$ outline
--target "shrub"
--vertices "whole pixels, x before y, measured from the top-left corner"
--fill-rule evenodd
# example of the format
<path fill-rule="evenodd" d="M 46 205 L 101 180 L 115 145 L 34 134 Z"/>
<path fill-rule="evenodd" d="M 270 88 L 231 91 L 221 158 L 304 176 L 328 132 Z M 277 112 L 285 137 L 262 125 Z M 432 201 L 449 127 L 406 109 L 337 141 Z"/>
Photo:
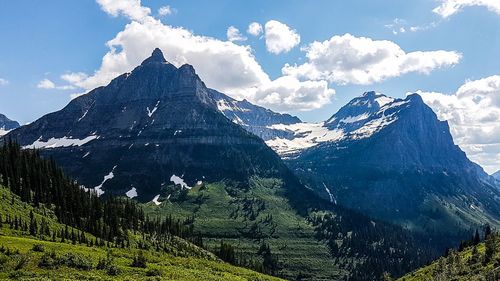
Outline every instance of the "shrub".
<path fill-rule="evenodd" d="M 163 273 L 162 272 L 160 269 L 154 268 L 155 269 L 150 269 L 146 272 L 146 276 L 162 276 Z"/>
<path fill-rule="evenodd" d="M 44 250 L 45 250 L 43 245 L 41 244 L 34 244 L 32 248 L 32 251 L 37 252 L 44 252 Z"/>
<path fill-rule="evenodd" d="M 112 264 L 108 266 L 107 271 L 106 271 L 108 275 L 112 276 L 116 276 L 120 274 L 121 271 L 120 270 L 115 264 Z"/>
<path fill-rule="evenodd" d="M 0 254 L 0 269 L 3 269 L 7 263 L 9 259 L 6 255 L 2 254 Z"/>
<path fill-rule="evenodd" d="M 92 263 L 91 259 L 87 257 L 80 254 L 70 253 L 66 254 L 60 258 L 62 264 L 66 265 L 66 266 L 83 270 L 91 270 L 93 266 Z"/>
<path fill-rule="evenodd" d="M 14 268 L 16 271 L 21 269 L 29 262 L 30 258 L 28 255 L 21 255 L 21 254 L 17 256 Z"/>
<path fill-rule="evenodd" d="M 146 268 L 147 266 L 147 260 L 142 251 L 141 251 L 135 256 L 134 257 L 131 266 L 133 267 Z"/>
<path fill-rule="evenodd" d="M 55 267 L 59 265 L 59 261 L 55 252 L 50 252 L 52 253 L 44 253 L 40 259 L 39 263 L 38 264 L 39 267 L 51 268 Z"/>

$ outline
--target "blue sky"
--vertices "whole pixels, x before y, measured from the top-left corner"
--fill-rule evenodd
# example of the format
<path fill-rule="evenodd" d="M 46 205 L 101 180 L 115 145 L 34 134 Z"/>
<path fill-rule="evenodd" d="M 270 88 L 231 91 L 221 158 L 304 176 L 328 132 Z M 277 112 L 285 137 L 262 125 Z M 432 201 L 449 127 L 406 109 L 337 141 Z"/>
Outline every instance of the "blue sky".
<path fill-rule="evenodd" d="M 206 84 L 238 98 L 244 98 L 279 111 L 294 113 L 307 122 L 325 120 L 350 99 L 368 90 L 375 90 L 394 97 L 404 97 L 406 93 L 421 90 L 425 100 L 438 114 L 440 118 L 449 120 L 455 139 L 470 156 L 491 171 L 500 166 L 500 130 L 498 117 L 500 110 L 500 85 L 496 88 L 497 77 L 500 73 L 500 6 L 489 1 L 453 0 L 429 0 L 407 1 L 392 0 L 314 1 L 207 1 L 125 0 L 69 1 L 65 0 L 33 1 L 0 1 L 0 112 L 22 123 L 30 122 L 45 114 L 62 108 L 76 95 L 107 82 L 112 74 L 127 71 L 150 53 L 157 40 L 168 59 L 175 64 L 192 63 Z M 360 77 L 347 67 L 367 67 L 364 61 L 354 61 L 357 53 L 344 46 L 341 54 L 337 40 L 354 44 L 362 39 L 372 40 L 365 45 L 380 49 L 381 54 L 415 55 L 407 60 L 412 64 L 409 68 L 406 61 L 395 69 L 387 70 L 387 62 L 380 63 L 369 77 Z M 289 29 L 277 34 L 279 54 L 269 51 L 273 26 L 278 31 L 284 27 Z M 237 28 L 245 41 L 228 42 L 227 31 L 230 26 Z M 190 51 L 182 52 L 173 40 L 186 33 Z M 265 29 L 257 37 L 246 32 L 251 22 L 258 22 Z M 244 59 L 230 67 L 222 67 L 226 53 Z M 472 107 L 481 112 L 486 107 L 491 118 L 476 119 L 476 111 L 460 109 Z M 298 67 L 308 64 L 315 70 L 298 74 Z M 293 37 L 279 37 L 287 32 L 300 37 L 300 42 L 292 42 Z M 285 64 L 296 66 L 289 74 L 282 71 Z M 333 70 L 332 62 L 342 62 L 345 68 Z M 170 14 L 159 15 L 159 8 L 170 7 Z M 224 70 L 234 74 L 229 81 L 223 80 Z M 103 56 L 110 54 L 112 64 L 103 63 Z M 245 82 L 247 70 L 257 78 Z M 208 50 L 206 58 L 200 58 L 200 48 Z M 185 33 L 169 37 L 163 33 L 169 32 Z M 316 41 L 320 45 L 314 51 L 310 44 Z M 378 78 L 378 67 L 387 73 Z M 312 63 L 308 54 L 320 57 Z M 481 104 L 474 98 L 478 96 L 485 96 Z M 485 82 L 494 88 L 483 91 Z M 126 62 L 120 60 L 120 54 L 127 54 Z M 114 39 L 114 49 L 105 43 Z M 141 36 L 151 36 L 142 44 Z M 357 52 L 366 51 L 363 43 Z M 326 51 L 326 40 L 331 43 Z"/>

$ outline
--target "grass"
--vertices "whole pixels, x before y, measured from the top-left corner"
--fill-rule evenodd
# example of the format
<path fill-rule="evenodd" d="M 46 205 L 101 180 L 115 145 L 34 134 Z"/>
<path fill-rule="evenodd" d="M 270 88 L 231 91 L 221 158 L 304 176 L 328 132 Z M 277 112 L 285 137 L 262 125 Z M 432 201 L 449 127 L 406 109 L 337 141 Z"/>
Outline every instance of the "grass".
<path fill-rule="evenodd" d="M 266 276 L 253 271 L 237 267 L 215 260 L 179 257 L 169 255 L 156 252 L 145 252 L 147 263 L 147 268 L 131 267 L 134 254 L 140 250 L 120 249 L 111 249 L 73 245 L 55 242 L 43 241 L 22 237 L 0 236 L 0 245 L 14 254 L 7 255 L 3 254 L 8 260 L 1 266 L 0 279 L 23 280 L 66 280 L 70 279 L 89 280 L 144 280 L 148 279 L 155 280 L 153 274 L 164 280 L 280 280 L 277 278 Z M 78 256 L 90 262 L 91 269 L 87 270 L 64 265 L 51 268 L 40 266 L 40 261 L 45 253 L 53 253 L 57 256 L 62 257 L 69 254 Z M 106 269 L 97 270 L 96 267 L 100 259 L 105 259 L 110 250 L 119 275 L 111 276 Z M 33 251 L 33 245 L 43 245 L 44 252 Z M 25 263 L 16 271 L 15 269 L 20 259 L 24 259 Z"/>
<path fill-rule="evenodd" d="M 52 238 L 41 236 L 35 237 L 29 236 L 26 232 L 13 230 L 4 223 L 0 229 L 0 280 L 257 280 L 280 280 L 280 279 L 228 264 L 223 262 L 210 253 L 180 238 L 171 237 L 169 253 L 152 250 L 139 250 L 135 247 L 136 243 L 131 243 L 132 248 L 89 247 L 85 245 L 47 241 Z M 45 207 L 35 208 L 21 201 L 18 196 L 11 193 L 7 188 L 0 186 L 0 214 L 4 220 L 7 215 L 20 217 L 25 221 L 29 221 L 29 215 L 32 211 L 38 222 L 44 217 L 52 231 L 64 229 L 64 225 L 59 223 L 50 208 Z M 132 266 L 134 258 L 142 251 L 147 264 L 144 268 Z M 129 234 L 133 242 L 137 237 L 133 234 Z M 94 238 L 87 233 L 87 237 Z"/>
<path fill-rule="evenodd" d="M 453 251 L 445 257 L 440 258 L 429 265 L 408 274 L 398 279 L 398 281 L 431 281 L 444 280 L 465 281 L 480 280 L 493 281 L 500 280 L 500 234 L 492 235 L 492 237 L 495 237 L 490 245 L 495 245 L 496 252 L 489 261 L 485 259 L 485 242 L 481 243 L 476 246 L 477 254 L 473 256 L 474 246 L 470 247 L 460 252 Z"/>
<path fill-rule="evenodd" d="M 305 218 L 301 216 L 291 207 L 283 193 L 281 181 L 274 179 L 251 178 L 248 189 L 241 187 L 235 188 L 229 183 L 220 183 L 208 184 L 191 189 L 183 200 L 164 200 L 159 207 L 150 202 L 144 207 L 149 215 L 163 216 L 167 214 L 172 214 L 176 217 L 183 218 L 194 216 L 194 226 L 196 231 L 200 231 L 205 238 L 204 243 L 210 248 L 216 249 L 220 244 L 221 240 L 234 246 L 239 251 L 239 255 L 249 259 L 259 259 L 257 252 L 260 246 L 264 242 L 270 245 L 273 254 L 277 255 L 281 268 L 278 274 L 287 279 L 294 279 L 300 274 L 314 280 L 335 280 L 345 273 L 334 264 L 328 248 L 325 244 L 314 237 L 314 228 Z"/>

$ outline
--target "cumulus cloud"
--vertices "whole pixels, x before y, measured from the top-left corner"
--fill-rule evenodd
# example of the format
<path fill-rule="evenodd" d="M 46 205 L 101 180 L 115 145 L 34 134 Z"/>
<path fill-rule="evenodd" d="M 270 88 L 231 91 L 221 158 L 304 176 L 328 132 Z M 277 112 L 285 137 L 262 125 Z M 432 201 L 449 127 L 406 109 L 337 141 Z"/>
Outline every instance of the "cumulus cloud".
<path fill-rule="evenodd" d="M 285 65 L 281 72 L 287 75 L 315 80 L 323 79 L 340 84 L 357 84 L 366 85 L 378 82 L 410 72 L 416 72 L 426 74 L 437 68 L 452 66 L 460 61 L 462 55 L 453 51 L 417 51 L 407 53 L 393 42 L 385 40 L 375 40 L 363 37 L 356 37 L 350 34 L 339 36 L 334 36 L 322 42 L 315 41 L 302 49 L 306 54 L 308 61 L 301 65 Z"/>
<path fill-rule="evenodd" d="M 466 7 L 479 6 L 485 7 L 489 10 L 498 14 L 500 14 L 500 1 L 496 0 L 439 0 L 442 2 L 441 5 L 433 9 L 433 12 L 439 15 L 444 18 L 449 17 L 459 12 Z"/>
<path fill-rule="evenodd" d="M 168 5 L 164 6 L 163 6 L 158 9 L 158 15 L 162 17 L 173 14 L 176 10 L 171 7 Z"/>
<path fill-rule="evenodd" d="M 423 99 L 436 113 L 441 120 L 446 120 L 449 122 L 452 134 L 456 143 L 466 152 L 470 159 L 480 164 L 487 172 L 492 173 L 500 169 L 500 75 L 496 75 L 473 81 L 468 81 L 457 90 L 456 93 L 450 95 L 442 93 L 432 92 L 419 92 Z"/>
<path fill-rule="evenodd" d="M 56 87 L 54 83 L 52 81 L 48 79 L 43 79 L 37 84 L 37 88 L 46 89 L 54 89 Z"/>
<path fill-rule="evenodd" d="M 248 34 L 255 36 L 259 36 L 263 32 L 263 28 L 261 24 L 256 22 L 253 22 L 249 24 L 247 31 Z"/>
<path fill-rule="evenodd" d="M 335 92 L 334 90 L 329 88 L 327 81 L 322 80 L 318 81 L 300 81 L 296 78 L 291 76 L 282 76 L 260 87 L 255 94 L 255 99 L 258 100 L 261 105 L 269 107 L 279 111 L 300 110 L 310 110 L 319 108 L 329 103 Z"/>
<path fill-rule="evenodd" d="M 325 97 L 331 97 L 335 91 L 328 88 L 326 81 L 301 81 L 293 77 L 271 80 L 267 74 L 256 60 L 249 46 L 244 46 L 206 36 L 197 35 L 186 29 L 163 24 L 149 14 L 145 17 L 135 16 L 146 10 L 139 6 L 135 6 L 139 11 L 133 11 L 123 8 L 118 9 L 113 1 L 107 0 L 111 7 L 102 4 L 104 11 L 112 15 L 116 14 L 124 16 L 132 20 L 115 37 L 106 43 L 109 49 L 103 58 L 100 68 L 90 75 L 80 72 L 63 74 L 60 78 L 86 91 L 107 84 L 115 77 L 125 72 L 129 72 L 151 54 L 152 50 L 157 47 L 161 48 L 168 61 L 177 66 L 188 63 L 194 66 L 198 74 L 207 86 L 223 92 L 237 99 L 246 99 L 254 103 L 268 106 L 272 109 L 279 110 L 289 109 L 298 110 L 308 110 L 320 107 L 329 102 Z M 287 87 L 282 86 L 285 80 L 294 83 Z M 266 92 L 274 97 L 266 99 Z M 280 104 L 289 101 L 288 105 Z M 77 93 L 72 98 L 81 94 Z"/>
<path fill-rule="evenodd" d="M 140 21 L 141 22 L 148 19 L 152 9 L 142 6 L 140 0 L 96 0 L 97 2 L 105 12 L 113 16 L 122 15 L 136 21 Z"/>
<path fill-rule="evenodd" d="M 277 54 L 289 52 L 293 47 L 297 46 L 300 42 L 300 36 L 296 31 L 292 29 L 287 25 L 275 20 L 269 20 L 265 25 L 265 41 L 267 50 L 273 54 Z"/>
<path fill-rule="evenodd" d="M 9 84 L 9 81 L 3 78 L 0 78 L 0 86 L 3 86 Z"/>
<path fill-rule="evenodd" d="M 239 29 L 233 26 L 229 26 L 226 33 L 227 37 L 227 38 L 230 42 L 241 41 L 245 41 L 248 39 L 240 33 Z"/>

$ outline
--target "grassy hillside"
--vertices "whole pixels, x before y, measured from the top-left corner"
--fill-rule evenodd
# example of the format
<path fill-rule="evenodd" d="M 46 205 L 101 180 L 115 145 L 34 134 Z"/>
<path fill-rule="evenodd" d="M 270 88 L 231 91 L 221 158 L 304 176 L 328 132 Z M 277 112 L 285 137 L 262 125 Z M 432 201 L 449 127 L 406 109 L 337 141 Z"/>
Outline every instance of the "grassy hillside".
<path fill-rule="evenodd" d="M 220 183 L 200 185 L 190 190 L 186 194 L 180 195 L 174 192 L 168 200 L 164 197 L 159 199 L 164 201 L 158 206 L 149 202 L 144 209 L 147 214 L 161 216 L 168 214 L 183 218 L 194 216 L 194 229 L 202 232 L 204 242 L 209 248 L 216 249 L 220 244 L 221 240 L 234 246 L 237 250 L 237 255 L 246 260 L 263 260 L 258 251 L 263 243 L 269 244 L 273 255 L 278 259 L 278 265 L 274 274 L 294 279 L 299 275 L 306 277 L 314 276 L 315 280 L 336 280 L 345 273 L 334 264 L 328 248 L 324 243 L 315 238 L 315 231 L 313 225 L 309 223 L 292 208 L 284 195 L 280 180 L 253 178 L 247 188 L 233 186 L 229 183 Z"/>
<path fill-rule="evenodd" d="M 160 199 L 160 206 L 152 202 L 145 205 L 145 213 L 151 216 L 163 216 L 167 213 L 179 218 L 189 218 L 196 232 L 201 232 L 206 247 L 216 252 L 222 241 L 233 246 L 237 250 L 235 263 L 252 268 L 255 264 L 264 266 L 264 272 L 292 280 L 370 280 L 386 271 L 400 275 L 422 265 L 432 255 L 421 242 L 417 242 L 409 235 L 398 227 L 388 225 L 328 204 L 324 209 L 313 206 L 321 206 L 321 198 L 307 198 L 307 194 L 298 190 L 290 191 L 279 179 L 252 177 L 247 184 L 224 182 L 198 185 L 190 190 L 183 190 L 173 186 L 166 186 Z M 270 258 L 262 253 L 262 249 L 268 245 L 272 254 Z M 303 204 L 299 209 L 293 204 Z M 305 210 L 299 214 L 296 210 Z"/>
<path fill-rule="evenodd" d="M 58 223 L 50 208 L 35 208 L 21 201 L 19 197 L 13 194 L 6 188 L 0 186 L 0 214 L 3 222 L 0 231 L 0 280 L 8 279 L 13 280 L 131 280 L 235 280 L 280 280 L 250 270 L 237 267 L 223 262 L 210 253 L 177 237 L 171 237 L 168 248 L 164 248 L 160 251 L 143 244 L 139 250 L 140 235 L 130 233 L 132 243 L 129 248 L 120 248 L 113 244 L 109 246 L 98 246 L 86 244 L 74 243 L 68 240 L 64 243 L 57 239 L 39 234 L 33 236 L 21 228 L 17 230 L 12 229 L 11 224 L 6 222 L 8 216 L 20 218 L 24 221 L 30 221 L 30 211 L 39 223 L 44 218 L 49 228 L 50 232 L 63 230 L 65 226 Z M 91 234 L 84 233 L 89 241 L 96 239 Z"/>
<path fill-rule="evenodd" d="M 431 264 L 416 271 L 408 274 L 397 280 L 402 281 L 433 281 L 444 280 L 467 281 L 479 280 L 492 281 L 500 280 L 500 234 L 491 234 L 486 238 L 485 242 L 479 244 L 465 249 L 461 251 L 452 251 L 446 256 L 440 258 Z"/>

